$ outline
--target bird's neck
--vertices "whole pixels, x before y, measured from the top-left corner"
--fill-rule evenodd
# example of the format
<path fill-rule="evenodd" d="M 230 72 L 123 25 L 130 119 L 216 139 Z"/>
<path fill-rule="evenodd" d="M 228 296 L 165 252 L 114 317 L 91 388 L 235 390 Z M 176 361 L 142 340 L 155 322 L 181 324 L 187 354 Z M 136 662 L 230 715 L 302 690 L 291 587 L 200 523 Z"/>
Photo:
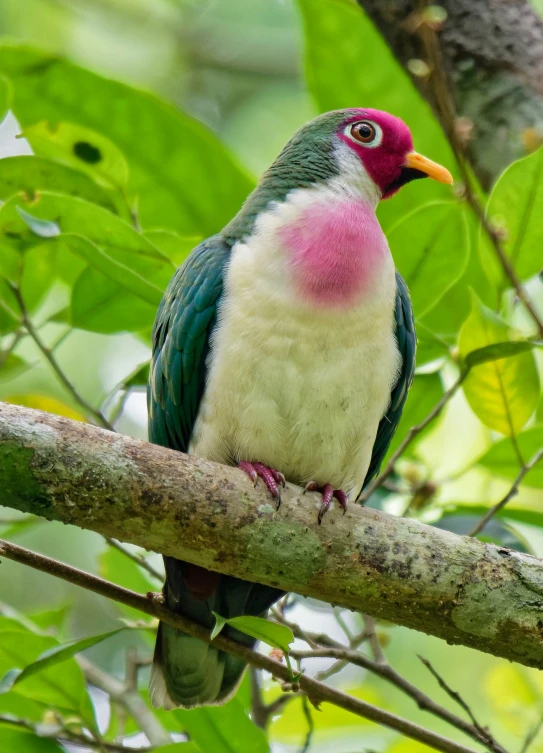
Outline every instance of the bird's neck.
<path fill-rule="evenodd" d="M 294 190 L 283 202 L 274 205 L 257 219 L 249 245 L 259 257 L 258 265 L 266 265 L 277 277 L 277 270 L 281 269 L 281 283 L 292 299 L 312 309 L 341 310 L 357 306 L 378 287 L 380 278 L 393 267 L 387 242 L 376 217 L 374 207 L 367 197 L 357 192 L 340 190 L 337 186 L 321 186 Z"/>

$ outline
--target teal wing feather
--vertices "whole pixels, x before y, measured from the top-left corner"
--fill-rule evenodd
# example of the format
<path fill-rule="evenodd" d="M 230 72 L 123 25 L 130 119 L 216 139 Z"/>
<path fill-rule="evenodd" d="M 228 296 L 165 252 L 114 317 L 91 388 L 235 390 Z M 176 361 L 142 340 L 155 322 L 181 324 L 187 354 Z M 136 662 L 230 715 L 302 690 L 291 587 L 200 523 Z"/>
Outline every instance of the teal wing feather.
<path fill-rule="evenodd" d="M 412 306 L 407 286 L 401 275 L 396 271 L 397 289 L 395 307 L 395 334 L 399 351 L 401 356 L 401 370 L 397 381 L 392 391 L 390 404 L 386 414 L 380 421 L 373 449 L 369 468 L 364 482 L 364 486 L 369 484 L 379 471 L 400 420 L 410 387 L 414 377 L 416 349 L 416 336 Z"/>
<path fill-rule="evenodd" d="M 229 243 L 219 234 L 201 243 L 176 272 L 165 294 L 158 311 L 153 332 L 153 352 L 148 389 L 149 436 L 150 442 L 187 453 L 205 387 L 211 344 L 211 336 L 216 324 L 223 287 L 224 269 L 231 251 Z M 151 700 L 155 706 L 169 708 L 177 706 L 192 707 L 204 704 L 225 702 L 235 690 L 245 670 L 244 662 L 162 623 L 158 631 L 150 685 Z M 211 629 L 214 623 L 213 610 L 227 618 L 244 614 L 261 615 L 283 594 L 276 589 L 211 572 L 171 557 L 164 557 L 166 573 L 164 595 L 169 608 Z M 256 642 L 248 636 L 227 626 L 226 635 L 251 647 Z"/>
<path fill-rule="evenodd" d="M 210 337 L 217 320 L 217 312 L 223 286 L 223 270 L 230 253 L 230 246 L 217 234 L 195 248 L 186 261 L 176 272 L 164 296 L 158 311 L 153 331 L 153 353 L 148 391 L 149 425 L 149 438 L 151 442 L 183 452 L 187 451 L 206 382 L 206 364 L 210 343 Z"/>

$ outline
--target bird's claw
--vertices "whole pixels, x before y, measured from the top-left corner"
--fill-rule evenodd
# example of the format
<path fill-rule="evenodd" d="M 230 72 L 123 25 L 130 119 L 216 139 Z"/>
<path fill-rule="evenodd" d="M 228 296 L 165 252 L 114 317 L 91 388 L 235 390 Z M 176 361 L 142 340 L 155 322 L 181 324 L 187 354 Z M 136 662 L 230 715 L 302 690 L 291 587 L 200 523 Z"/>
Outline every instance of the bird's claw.
<path fill-rule="evenodd" d="M 277 509 L 279 509 L 281 502 L 281 495 L 279 485 L 286 488 L 286 481 L 285 477 L 281 472 L 257 462 L 242 461 L 237 465 L 241 469 L 253 480 L 253 484 L 256 485 L 258 478 L 262 479 L 271 494 L 277 501 Z"/>
<path fill-rule="evenodd" d="M 348 506 L 348 495 L 341 489 L 334 489 L 331 484 L 327 484 L 322 487 L 318 485 L 315 481 L 311 481 L 306 484 L 303 493 L 304 494 L 309 491 L 314 492 L 320 492 L 322 495 L 322 501 L 318 516 L 318 523 L 321 524 L 324 516 L 330 507 L 333 497 L 337 500 L 340 506 L 343 510 L 343 514 L 345 514 Z"/>

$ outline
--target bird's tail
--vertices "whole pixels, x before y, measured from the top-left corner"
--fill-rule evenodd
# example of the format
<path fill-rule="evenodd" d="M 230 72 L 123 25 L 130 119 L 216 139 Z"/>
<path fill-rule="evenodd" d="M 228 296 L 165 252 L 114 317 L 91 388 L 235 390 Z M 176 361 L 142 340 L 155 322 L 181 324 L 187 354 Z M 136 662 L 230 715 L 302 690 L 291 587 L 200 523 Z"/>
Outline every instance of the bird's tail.
<path fill-rule="evenodd" d="M 204 705 L 217 705 L 226 702 L 235 692 L 242 678 L 246 665 L 242 660 L 221 651 L 168 625 L 161 623 L 158 630 L 150 682 L 150 696 L 153 707 L 169 709 L 180 707 L 189 708 Z M 164 591 L 166 602 L 171 609 L 211 629 L 214 622 L 213 611 L 227 618 L 248 614 L 260 617 L 284 593 L 277 589 L 214 573 L 165 556 L 166 580 Z M 254 646 L 255 640 L 227 625 L 223 632 L 229 637 L 249 647 Z"/>

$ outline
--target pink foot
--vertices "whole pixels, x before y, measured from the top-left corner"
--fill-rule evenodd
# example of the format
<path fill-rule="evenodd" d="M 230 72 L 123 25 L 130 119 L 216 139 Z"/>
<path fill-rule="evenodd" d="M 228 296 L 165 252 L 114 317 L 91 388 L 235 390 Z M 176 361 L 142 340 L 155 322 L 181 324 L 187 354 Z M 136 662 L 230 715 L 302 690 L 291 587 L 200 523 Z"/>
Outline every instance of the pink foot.
<path fill-rule="evenodd" d="M 316 491 L 321 493 L 323 498 L 318 517 L 319 524 L 321 524 L 323 516 L 328 510 L 331 504 L 332 499 L 335 498 L 343 510 L 343 515 L 346 512 L 348 503 L 348 498 L 346 493 L 340 489 L 334 489 L 329 483 L 321 487 L 314 481 L 310 481 L 305 487 L 304 492 L 311 491 Z"/>
<path fill-rule="evenodd" d="M 279 489 L 279 485 L 286 487 L 286 482 L 285 477 L 281 472 L 257 462 L 242 461 L 238 463 L 238 467 L 244 471 L 252 480 L 255 486 L 259 477 L 263 480 L 271 494 L 277 501 L 277 510 L 281 503 L 281 494 Z"/>

